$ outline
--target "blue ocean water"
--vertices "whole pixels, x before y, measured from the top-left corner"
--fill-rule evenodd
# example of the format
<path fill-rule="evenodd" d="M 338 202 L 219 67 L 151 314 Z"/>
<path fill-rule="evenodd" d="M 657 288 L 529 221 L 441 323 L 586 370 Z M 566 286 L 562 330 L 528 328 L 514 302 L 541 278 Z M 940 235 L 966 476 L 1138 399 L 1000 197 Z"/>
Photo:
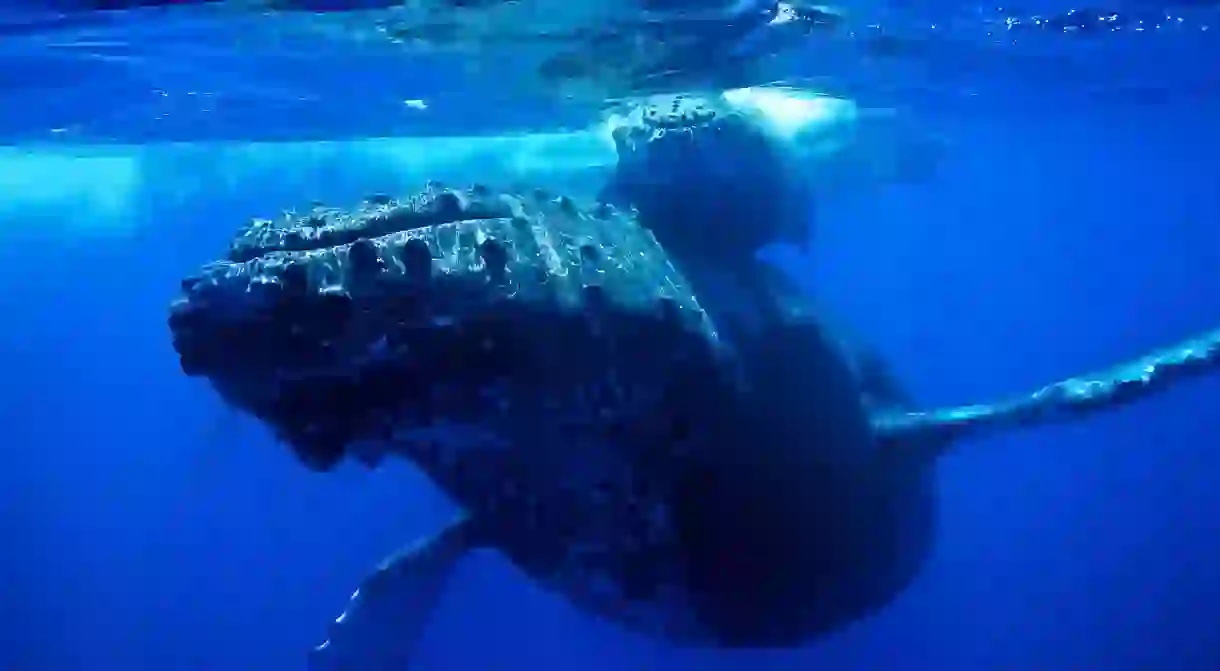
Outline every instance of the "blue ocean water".
<path fill-rule="evenodd" d="M 451 504 L 406 464 L 310 474 L 253 421 L 225 409 L 207 386 L 182 375 L 166 329 L 166 311 L 181 277 L 215 256 L 242 222 L 317 199 L 341 204 L 410 185 L 409 146 L 241 144 L 280 138 L 285 118 L 307 139 L 396 134 L 389 101 L 444 93 L 445 78 L 387 68 L 399 80 L 358 79 L 336 65 L 315 91 L 330 104 L 294 116 L 261 104 L 256 90 L 241 121 L 205 127 L 165 120 L 124 99 L 169 82 L 222 92 L 259 60 L 233 59 L 231 70 L 174 65 L 187 85 L 147 51 L 139 59 L 53 58 L 24 46 L 3 48 L 0 169 L 0 300 L 9 325 L 0 336 L 5 465 L 0 471 L 0 670 L 124 669 L 260 671 L 297 669 L 368 567 L 408 538 L 428 534 L 451 516 Z M 991 398 L 1122 360 L 1217 325 L 1220 320 L 1220 128 L 1220 102 L 1209 88 L 1220 58 L 1197 31 L 1148 41 L 1075 41 L 1002 54 L 953 46 L 926 58 L 884 64 L 852 84 L 861 101 L 900 107 L 946 141 L 935 176 L 917 184 L 884 184 L 835 197 L 820 208 L 816 248 L 809 257 L 779 249 L 777 261 L 875 341 L 923 403 L 955 403 Z M 916 583 L 883 612 L 797 651 L 747 652 L 678 650 L 595 621 L 532 585 L 498 556 L 478 556 L 463 565 L 422 645 L 420 669 L 1060 669 L 1213 671 L 1220 661 L 1220 379 L 1185 382 L 1155 398 L 1075 424 L 962 443 L 939 467 L 943 503 L 936 551 Z M 62 140 L 48 131 L 78 122 L 101 130 Z M 519 110 L 522 127 L 546 124 L 546 107 Z M 225 144 L 168 145 L 193 133 Z M 453 110 L 477 102 L 464 90 L 452 92 Z M 352 97 L 361 86 L 400 93 Z"/>

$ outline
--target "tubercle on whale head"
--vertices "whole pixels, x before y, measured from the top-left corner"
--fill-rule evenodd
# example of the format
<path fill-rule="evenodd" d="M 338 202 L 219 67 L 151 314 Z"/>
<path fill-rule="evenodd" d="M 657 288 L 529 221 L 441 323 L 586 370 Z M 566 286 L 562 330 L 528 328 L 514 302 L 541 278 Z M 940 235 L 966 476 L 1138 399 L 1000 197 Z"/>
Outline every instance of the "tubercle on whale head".
<path fill-rule="evenodd" d="M 508 194 L 481 187 L 458 190 L 437 187 L 419 197 L 370 199 L 361 208 L 322 210 L 276 222 L 258 221 L 241 232 L 228 260 L 212 263 L 182 282 L 183 295 L 171 306 L 169 325 L 184 374 L 207 379 L 226 403 L 261 420 L 312 470 L 329 471 L 349 456 L 373 466 L 386 454 L 403 454 L 413 461 L 439 463 L 463 448 L 441 446 L 427 433 L 439 426 L 480 430 L 463 444 L 489 445 L 499 439 L 527 445 L 535 435 L 519 436 L 520 431 L 561 430 L 540 419 L 560 414 L 577 423 L 613 422 L 619 406 L 595 392 L 610 367 L 640 385 L 661 385 L 671 370 L 688 360 L 717 371 L 728 352 L 686 278 L 671 265 L 667 253 L 634 218 L 609 205 L 587 207 L 546 193 Z M 361 450 L 360 441 L 391 443 L 396 448 Z M 538 422 L 512 422 L 508 417 L 539 416 Z M 663 343 L 640 355 L 641 342 Z"/>
<path fill-rule="evenodd" d="M 659 95 L 639 99 L 631 106 L 607 116 L 601 130 L 608 144 L 613 145 L 618 159 L 614 176 L 602 197 L 638 207 L 643 224 L 651 228 L 668 250 L 680 258 L 699 257 L 739 263 L 754 256 L 763 246 L 779 242 L 807 250 L 810 239 L 810 211 L 821 187 L 818 166 L 853 144 L 858 110 L 853 101 L 794 87 L 763 86 L 728 90 L 719 94 Z M 714 239 L 704 233 L 715 230 Z"/>
<path fill-rule="evenodd" d="M 776 140 L 786 143 L 800 153 L 804 153 L 802 146 L 819 147 L 829 144 L 837 146 L 849 141 L 851 131 L 862 114 L 855 101 L 826 94 L 811 88 L 779 85 L 764 85 L 730 89 L 714 94 L 653 95 L 625 101 L 619 108 L 605 115 L 600 127 L 602 135 L 614 142 L 628 139 L 644 141 L 671 130 L 678 132 L 710 123 L 726 115 L 742 115 Z M 647 128 L 643 135 L 634 129 Z"/>

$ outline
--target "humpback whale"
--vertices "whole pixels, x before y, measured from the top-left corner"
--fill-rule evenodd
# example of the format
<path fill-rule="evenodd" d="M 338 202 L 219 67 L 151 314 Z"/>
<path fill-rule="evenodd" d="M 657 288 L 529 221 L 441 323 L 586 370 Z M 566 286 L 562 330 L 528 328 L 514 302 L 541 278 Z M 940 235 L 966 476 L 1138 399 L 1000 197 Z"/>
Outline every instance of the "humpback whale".
<path fill-rule="evenodd" d="M 250 223 L 235 238 L 227 256 L 185 279 L 168 321 L 184 373 L 207 379 L 227 403 L 263 421 L 307 466 L 323 472 L 348 459 L 370 465 L 403 458 L 423 470 L 464 511 L 449 526 L 394 553 L 363 581 L 310 659 L 311 669 L 399 668 L 406 663 L 455 565 L 474 548 L 494 548 L 534 580 L 588 612 L 644 633 L 684 644 L 748 648 L 794 646 L 866 616 L 895 598 L 919 571 L 936 538 L 936 459 L 975 434 L 1084 417 L 1136 401 L 1187 377 L 1212 371 L 1220 359 L 1220 329 L 1104 370 L 1063 380 L 1000 401 L 930 409 L 916 408 L 883 363 L 841 339 L 802 297 L 766 266 L 690 255 L 670 254 L 635 211 L 538 192 L 521 193 L 434 185 L 404 198 L 374 197 L 353 208 L 327 208 Z"/>

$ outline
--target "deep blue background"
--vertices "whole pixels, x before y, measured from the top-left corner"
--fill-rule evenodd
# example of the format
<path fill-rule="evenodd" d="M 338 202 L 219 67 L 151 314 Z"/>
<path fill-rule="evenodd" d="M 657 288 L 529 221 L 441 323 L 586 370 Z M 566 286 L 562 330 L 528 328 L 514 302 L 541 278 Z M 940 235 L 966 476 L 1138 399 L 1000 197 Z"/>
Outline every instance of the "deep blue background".
<path fill-rule="evenodd" d="M 308 473 L 251 421 L 224 410 L 204 385 L 180 375 L 164 322 L 179 278 L 218 253 L 241 220 L 316 198 L 350 202 L 388 179 L 379 166 L 351 165 L 302 192 L 263 182 L 220 185 L 185 161 L 147 174 L 117 229 L 66 199 L 0 209 L 0 285 L 3 451 L 0 492 L 0 669 L 17 671 L 125 669 L 259 671 L 296 670 L 363 572 L 387 551 L 447 519 L 449 504 L 405 464 L 370 473 L 349 469 L 325 476 Z M 964 444 L 941 465 L 944 506 L 939 546 L 925 573 L 905 595 L 880 615 L 801 651 L 749 654 L 675 651 L 587 619 L 533 587 L 497 556 L 478 556 L 462 568 L 421 650 L 421 669 L 1050 669 L 1215 671 L 1220 655 L 1220 379 L 1187 383 L 1154 400 L 1079 424 Z M 1025 87 L 1019 95 L 942 103 L 926 117 L 952 141 L 935 181 L 835 203 L 824 211 L 814 260 L 780 254 L 786 266 L 879 344 L 921 399 L 931 403 L 979 400 L 1122 359 L 1220 323 L 1220 134 L 1217 110 L 1207 100 L 1151 105 L 1055 104 Z M 13 186 L 0 199 L 26 204 Z"/>

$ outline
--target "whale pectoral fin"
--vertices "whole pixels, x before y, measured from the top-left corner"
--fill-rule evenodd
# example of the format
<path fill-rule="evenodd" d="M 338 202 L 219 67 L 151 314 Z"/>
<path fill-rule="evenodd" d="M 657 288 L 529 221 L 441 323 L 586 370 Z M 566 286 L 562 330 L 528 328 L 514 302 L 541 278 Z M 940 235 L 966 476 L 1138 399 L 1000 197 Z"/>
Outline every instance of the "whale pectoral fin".
<path fill-rule="evenodd" d="M 364 578 L 342 614 L 328 627 L 328 639 L 311 652 L 307 668 L 311 671 L 337 671 L 351 669 L 366 671 L 399 671 L 409 668 L 410 659 L 457 563 L 473 546 L 470 517 L 463 516 L 435 535 L 405 547 L 383 560 L 376 570 Z"/>
<path fill-rule="evenodd" d="M 995 403 L 968 405 L 917 412 L 898 412 L 878 415 L 873 418 L 874 432 L 884 444 L 930 461 L 944 453 L 956 440 L 993 431 L 1034 426 L 1086 417 L 1098 411 L 1114 408 L 1148 397 L 1182 380 L 1220 370 L 1220 328 L 1103 371 L 1062 380 L 1028 393 Z"/>

